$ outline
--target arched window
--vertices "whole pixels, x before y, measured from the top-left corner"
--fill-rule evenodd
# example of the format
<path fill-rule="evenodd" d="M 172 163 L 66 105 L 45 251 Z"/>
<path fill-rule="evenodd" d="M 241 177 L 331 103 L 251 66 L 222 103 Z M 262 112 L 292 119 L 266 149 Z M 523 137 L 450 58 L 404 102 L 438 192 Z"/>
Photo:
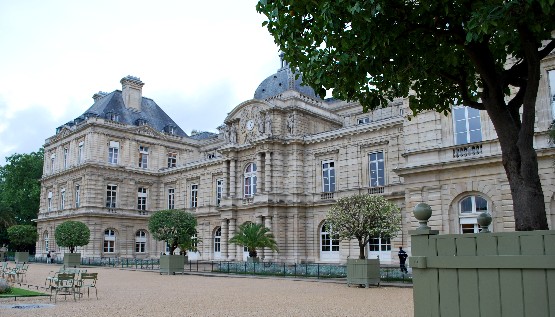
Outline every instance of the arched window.
<path fill-rule="evenodd" d="M 247 197 L 251 197 L 256 193 L 257 173 L 257 168 L 255 163 L 250 163 L 246 166 L 244 174 L 244 196 Z"/>
<path fill-rule="evenodd" d="M 103 251 L 107 253 L 111 253 L 115 252 L 115 243 L 116 239 L 115 232 L 113 229 L 106 229 L 104 233 L 104 246 Z"/>
<path fill-rule="evenodd" d="M 135 252 L 138 253 L 145 253 L 146 251 L 146 233 L 144 230 L 140 230 L 136 232 L 135 243 Z"/>
<path fill-rule="evenodd" d="M 49 250 L 49 233 L 47 232 L 45 232 L 43 238 L 44 236 L 44 248 L 45 252 L 48 252 Z"/>
<path fill-rule="evenodd" d="M 321 228 L 320 233 L 320 259 L 323 261 L 335 261 L 339 260 L 339 238 L 338 234 L 333 234 L 332 229 L 328 224 L 324 223 Z"/>
<path fill-rule="evenodd" d="M 221 258 L 221 228 L 219 228 L 215 231 L 214 236 L 214 258 L 216 259 Z"/>
<path fill-rule="evenodd" d="M 464 197 L 459 203 L 459 233 L 475 233 L 479 232 L 479 227 L 477 223 L 477 219 L 478 215 L 489 210 L 487 200 L 480 196 L 474 195 Z"/>

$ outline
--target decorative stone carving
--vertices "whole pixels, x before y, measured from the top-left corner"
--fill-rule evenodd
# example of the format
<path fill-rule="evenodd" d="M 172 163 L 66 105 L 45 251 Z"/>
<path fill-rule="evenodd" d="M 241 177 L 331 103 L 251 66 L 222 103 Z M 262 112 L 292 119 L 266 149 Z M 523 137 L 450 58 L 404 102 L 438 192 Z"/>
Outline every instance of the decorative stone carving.
<path fill-rule="evenodd" d="M 294 113 L 290 113 L 288 116 L 287 121 L 287 129 L 289 134 L 293 134 L 294 132 L 294 125 L 295 117 Z"/>
<path fill-rule="evenodd" d="M 269 112 L 267 112 L 265 116 L 265 131 L 264 131 L 266 135 L 272 135 L 272 124 L 271 117 Z"/>

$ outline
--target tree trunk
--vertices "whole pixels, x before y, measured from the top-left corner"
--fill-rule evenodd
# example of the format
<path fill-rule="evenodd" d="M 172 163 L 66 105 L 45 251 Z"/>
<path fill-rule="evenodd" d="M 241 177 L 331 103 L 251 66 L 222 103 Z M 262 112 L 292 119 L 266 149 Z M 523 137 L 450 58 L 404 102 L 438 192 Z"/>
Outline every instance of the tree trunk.
<path fill-rule="evenodd" d="M 511 191 L 515 223 L 515 229 L 519 231 L 548 230 L 544 198 L 538 171 L 538 164 L 536 152 L 533 146 L 534 137 L 535 109 L 540 76 L 540 59 L 536 44 L 524 25 L 520 26 L 519 32 L 525 57 L 523 62 L 526 66 L 526 72 L 518 75 L 519 91 L 508 104 L 505 100 L 504 89 L 508 88 L 507 79 L 496 70 L 494 58 L 485 43 L 467 45 L 466 49 L 476 66 L 484 85 L 481 97 L 484 106 L 496 130 L 502 151 L 502 162 L 507 176 Z M 519 112 L 522 105 L 522 116 Z"/>
<path fill-rule="evenodd" d="M 362 239 L 359 238 L 358 240 L 359 246 L 359 259 L 363 259 L 367 258 L 365 256 L 365 244 L 362 243 Z"/>

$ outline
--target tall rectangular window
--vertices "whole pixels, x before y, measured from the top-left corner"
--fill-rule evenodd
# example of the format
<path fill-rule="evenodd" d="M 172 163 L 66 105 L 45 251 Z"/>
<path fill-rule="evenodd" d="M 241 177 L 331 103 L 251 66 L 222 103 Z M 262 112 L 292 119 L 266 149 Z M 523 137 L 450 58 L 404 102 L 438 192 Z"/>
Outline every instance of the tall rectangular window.
<path fill-rule="evenodd" d="M 119 148 L 119 142 L 111 141 L 110 142 L 108 154 L 108 163 L 113 164 L 118 164 Z"/>
<path fill-rule="evenodd" d="M 551 70 L 549 71 L 548 72 L 548 76 L 550 92 L 550 101 L 552 113 L 552 119 L 555 120 L 555 70 Z"/>
<path fill-rule="evenodd" d="M 140 146 L 139 149 L 139 167 L 144 169 L 148 168 L 148 147 Z"/>
<path fill-rule="evenodd" d="M 75 206 L 77 209 L 80 205 L 80 185 L 77 184 L 75 187 Z"/>
<path fill-rule="evenodd" d="M 63 153 L 64 157 L 63 158 L 63 163 L 64 169 L 67 169 L 68 165 L 68 152 L 69 152 L 68 148 L 64 148 Z"/>
<path fill-rule="evenodd" d="M 480 116 L 480 111 L 476 109 L 464 106 L 457 106 L 453 108 L 453 113 L 455 140 L 455 145 L 460 145 L 470 143 L 478 142 L 482 141 L 481 127 Z"/>
<path fill-rule="evenodd" d="M 62 189 L 60 193 L 60 208 L 61 210 L 64 209 L 65 205 L 65 189 Z"/>
<path fill-rule="evenodd" d="M 138 196 L 137 209 L 140 210 L 146 210 L 147 200 L 147 189 L 143 187 L 139 187 L 138 190 Z"/>
<path fill-rule="evenodd" d="M 198 184 L 192 184 L 191 187 L 191 195 L 190 202 L 191 208 L 195 208 L 198 207 Z"/>
<path fill-rule="evenodd" d="M 117 185 L 107 185 L 106 207 L 109 208 L 114 208 L 117 206 L 116 205 Z"/>
<path fill-rule="evenodd" d="M 384 158 L 384 154 L 383 150 L 378 152 L 370 153 L 369 156 L 369 186 L 372 187 L 384 186 L 385 184 Z"/>
<path fill-rule="evenodd" d="M 168 154 L 167 161 L 167 167 L 170 168 L 176 167 L 177 161 L 177 153 L 173 152 L 169 152 Z"/>
<path fill-rule="evenodd" d="M 52 192 L 50 192 L 48 193 L 47 208 L 48 212 L 52 211 Z"/>
<path fill-rule="evenodd" d="M 175 207 L 175 189 L 173 188 L 169 188 L 168 191 L 168 209 L 174 209 Z"/>
<path fill-rule="evenodd" d="M 51 155 L 51 160 L 50 169 L 51 173 L 54 173 L 55 167 L 55 159 L 56 155 L 54 154 Z"/>
<path fill-rule="evenodd" d="M 79 142 L 78 148 L 77 159 L 78 164 L 81 164 L 83 161 L 83 156 L 84 142 L 82 141 L 83 142 Z"/>
<path fill-rule="evenodd" d="M 223 179 L 217 179 L 216 182 L 216 205 L 219 206 L 220 206 L 223 192 Z"/>
<path fill-rule="evenodd" d="M 335 192 L 335 174 L 334 161 L 323 161 L 322 164 L 322 176 L 323 192 Z"/>

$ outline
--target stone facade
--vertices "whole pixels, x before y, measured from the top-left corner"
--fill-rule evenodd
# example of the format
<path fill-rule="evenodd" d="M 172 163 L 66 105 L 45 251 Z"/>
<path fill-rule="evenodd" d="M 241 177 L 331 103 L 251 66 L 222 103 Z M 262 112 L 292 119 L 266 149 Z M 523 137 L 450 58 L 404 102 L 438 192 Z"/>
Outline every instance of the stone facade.
<path fill-rule="evenodd" d="M 475 231 L 475 217 L 484 209 L 493 215 L 492 231 L 514 231 L 514 223 L 509 185 L 501 163 L 500 149 L 494 129 L 485 112 L 480 112 L 477 118 L 466 112 L 462 120 L 434 112 L 424 112 L 409 119 L 408 99 L 397 99 L 385 108 L 365 114 L 356 102 L 321 100 L 309 89 L 294 80 L 294 74 L 285 65 L 262 83 L 255 93 L 265 99 L 254 99 L 241 103 L 228 115 L 217 134 L 205 132 L 189 136 L 168 118 L 158 118 L 152 101 L 141 94 L 142 81 L 135 77 L 122 78 L 123 92 L 94 94 L 95 103 L 83 116 L 59 128 L 56 135 L 46 139 L 44 172 L 38 221 L 39 240 L 36 253 L 45 253 L 47 249 L 59 251 L 54 238 L 54 229 L 62 222 L 70 219 L 85 222 L 91 230 L 91 242 L 78 250 L 85 256 L 153 258 L 165 251 L 164 243 L 153 240 L 148 231 L 148 217 L 160 209 L 177 208 L 192 212 L 198 219 L 199 252 L 189 254 L 189 259 L 243 261 L 246 255 L 242 247 L 226 243 L 243 222 L 261 223 L 270 228 L 278 243 L 279 252 L 261 251 L 258 255 L 266 260 L 293 262 L 345 262 L 347 258 L 358 254 L 358 246 L 352 241 L 335 242 L 325 231 L 325 215 L 331 204 L 338 198 L 357 193 L 383 195 L 398 205 L 402 213 L 402 230 L 394 239 L 375 239 L 370 247 L 370 257 L 380 256 L 383 262 L 396 261 L 396 249 L 402 245 L 410 253 L 410 231 L 418 225 L 411 212 L 416 203 L 427 202 L 433 209 L 431 227 L 447 234 Z M 538 96 L 535 141 L 550 227 L 555 224 L 553 148 L 548 142 L 547 131 L 553 119 L 548 71 L 555 67 L 555 57 L 544 60 L 543 76 Z M 466 126 L 467 142 L 456 142 L 455 133 L 461 133 L 460 123 Z"/>

